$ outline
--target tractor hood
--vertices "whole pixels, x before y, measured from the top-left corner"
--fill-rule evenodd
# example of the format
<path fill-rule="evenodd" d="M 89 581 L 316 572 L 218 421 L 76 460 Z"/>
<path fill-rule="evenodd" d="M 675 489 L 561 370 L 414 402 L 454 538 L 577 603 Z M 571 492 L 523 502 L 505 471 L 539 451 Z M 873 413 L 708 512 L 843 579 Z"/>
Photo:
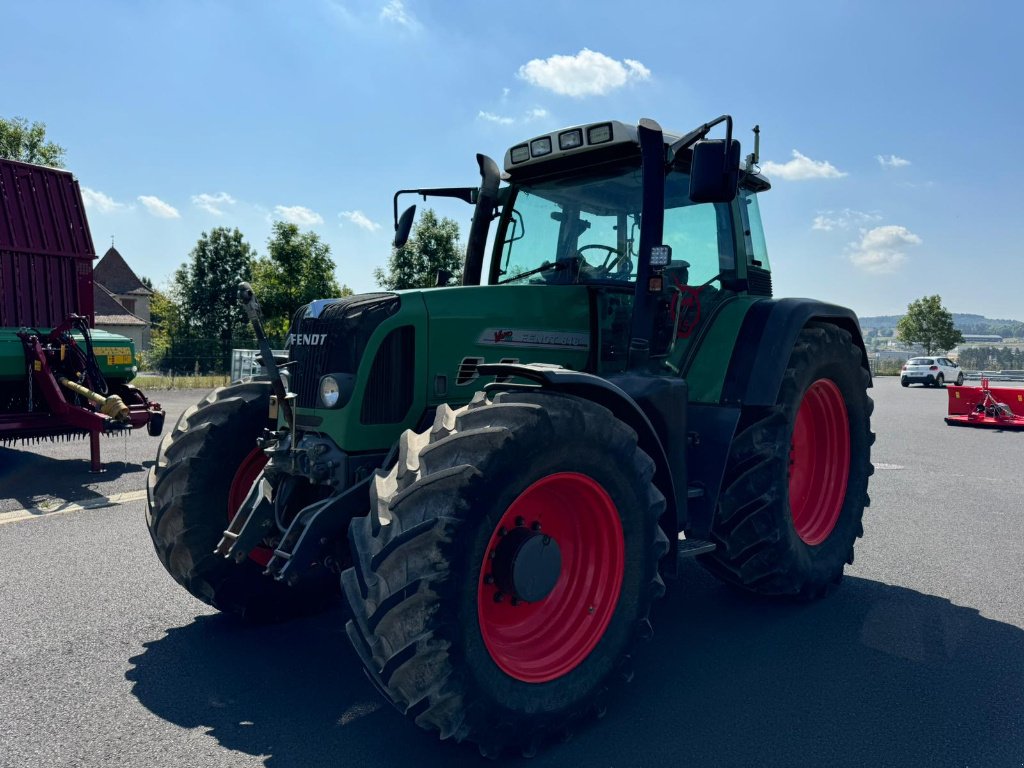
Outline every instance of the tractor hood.
<path fill-rule="evenodd" d="M 297 429 L 329 434 L 342 450 L 350 452 L 387 450 L 404 430 L 421 424 L 440 403 L 465 404 L 489 379 L 480 376 L 476 368 L 483 363 L 509 361 L 551 363 L 579 370 L 586 368 L 591 348 L 589 297 L 585 286 L 510 285 L 438 288 L 366 294 L 310 303 L 295 313 L 288 339 L 292 391 L 297 394 Z M 334 407 L 326 407 L 321 394 L 322 387 L 339 390 Z"/>

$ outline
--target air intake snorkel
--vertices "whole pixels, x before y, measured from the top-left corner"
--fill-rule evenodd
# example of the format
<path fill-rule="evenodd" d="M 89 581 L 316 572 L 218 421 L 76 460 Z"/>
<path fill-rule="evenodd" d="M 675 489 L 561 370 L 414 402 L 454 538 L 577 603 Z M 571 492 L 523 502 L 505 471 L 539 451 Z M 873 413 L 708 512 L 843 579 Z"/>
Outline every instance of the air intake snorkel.
<path fill-rule="evenodd" d="M 468 237 L 466 255 L 462 281 L 462 285 L 480 285 L 481 276 L 488 231 L 494 211 L 498 204 L 498 192 L 501 176 L 497 164 L 486 155 L 476 154 L 481 174 L 481 185 L 475 201 L 475 208 Z"/>

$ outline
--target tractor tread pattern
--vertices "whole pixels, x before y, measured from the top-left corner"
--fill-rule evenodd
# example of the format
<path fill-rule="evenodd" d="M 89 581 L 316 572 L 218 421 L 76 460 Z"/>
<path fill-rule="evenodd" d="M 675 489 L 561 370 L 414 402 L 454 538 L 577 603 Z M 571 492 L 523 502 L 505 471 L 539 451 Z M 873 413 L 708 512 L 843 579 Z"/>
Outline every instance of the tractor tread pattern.
<path fill-rule="evenodd" d="M 531 755 L 541 743 L 566 734 L 580 717 L 603 710 L 608 699 L 606 687 L 572 712 L 564 712 L 539 726 L 534 719 L 524 733 L 523 722 L 497 721 L 474 699 L 474 691 L 450 653 L 456 617 L 446 614 L 438 598 L 452 595 L 459 586 L 449 571 L 452 550 L 469 511 L 463 489 L 482 486 L 490 458 L 521 430 L 535 430 L 554 436 L 562 429 L 584 429 L 600 433 L 600 445 L 632 455 L 635 471 L 650 488 L 646 514 L 654 553 L 636 632 L 637 638 L 650 637 L 649 605 L 666 590 L 656 563 L 668 551 L 669 543 L 657 522 L 665 508 L 665 500 L 652 483 L 655 463 L 636 446 L 636 434 L 600 405 L 563 395 L 504 392 L 491 399 L 479 392 L 469 404 L 453 412 L 447 405 L 438 409 L 433 427 L 418 435 L 408 430 L 401 436 L 396 467 L 377 471 L 369 516 L 353 519 L 349 531 L 354 566 L 342 573 L 342 584 L 352 615 L 346 631 L 373 684 L 399 711 L 411 716 L 420 727 L 438 732 L 440 738 L 476 742 L 482 754 L 494 758 L 510 747 Z M 618 660 L 618 683 L 631 677 L 628 654 Z"/>
<path fill-rule="evenodd" d="M 215 389 L 183 413 L 174 428 L 162 438 L 154 465 L 147 477 L 147 524 L 158 558 L 172 577 L 196 598 L 226 613 L 252 621 L 275 621 L 321 610 L 337 600 L 337 590 L 333 580 L 313 580 L 304 588 L 292 589 L 262 574 L 262 568 L 250 560 L 235 564 L 212 552 L 227 525 L 227 497 L 233 473 L 223 471 L 234 461 L 238 464 L 255 446 L 255 438 L 266 423 L 270 393 L 270 383 L 254 381 Z"/>
<path fill-rule="evenodd" d="M 852 564 L 854 543 L 863 533 L 862 513 L 870 503 L 866 484 L 874 469 L 870 461 L 870 447 L 876 438 L 869 425 L 874 402 L 865 393 L 871 378 L 862 365 L 861 353 L 849 332 L 832 324 L 810 324 L 801 331 L 782 381 L 776 405 L 745 414 L 731 447 L 711 534 L 716 550 L 698 559 L 711 572 L 730 585 L 767 597 L 809 600 L 827 595 L 841 582 L 845 564 Z M 786 488 L 789 430 L 802 396 L 798 374 L 829 354 L 855 378 L 854 390 L 864 399 L 859 403 L 846 403 L 861 415 L 865 450 L 851 453 L 850 486 L 842 517 L 832 537 L 843 539 L 830 559 L 808 570 L 803 546 L 788 529 L 788 492 Z"/>

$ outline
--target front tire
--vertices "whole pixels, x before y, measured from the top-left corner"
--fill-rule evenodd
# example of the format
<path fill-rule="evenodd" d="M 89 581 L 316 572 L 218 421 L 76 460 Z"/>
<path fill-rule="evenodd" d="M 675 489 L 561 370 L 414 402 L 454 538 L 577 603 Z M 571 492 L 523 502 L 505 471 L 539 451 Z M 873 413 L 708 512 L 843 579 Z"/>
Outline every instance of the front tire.
<path fill-rule="evenodd" d="M 861 353 L 848 332 L 833 325 L 813 324 L 802 330 L 791 354 L 775 407 L 745 410 L 731 448 L 711 535 L 718 548 L 700 559 L 711 572 L 729 584 L 760 595 L 809 599 L 828 594 L 841 580 L 845 564 L 853 562 L 853 542 L 863 534 L 862 517 L 869 500 L 866 487 L 873 468 L 870 461 L 872 400 L 865 394 L 870 374 L 861 366 Z"/>
<path fill-rule="evenodd" d="M 956 386 L 962 386 L 964 381 L 964 376 L 962 372 L 960 372 L 956 380 Z"/>
<path fill-rule="evenodd" d="M 665 591 L 656 566 L 669 545 L 658 524 L 666 502 L 652 483 L 653 461 L 637 447 L 636 434 L 599 404 L 559 394 L 511 392 L 488 399 L 480 392 L 469 406 L 453 411 L 442 405 L 431 430 L 421 434 L 403 433 L 396 467 L 378 473 L 371 494 L 371 515 L 354 520 L 349 528 L 354 567 L 343 572 L 342 583 L 354 617 L 346 629 L 371 678 L 390 701 L 423 728 L 438 731 L 441 738 L 475 741 L 484 755 L 495 756 L 508 746 L 529 754 L 551 737 L 564 735 L 582 716 L 605 709 L 610 687 L 630 677 L 629 656 L 637 639 L 651 635 L 648 614 L 651 601 Z"/>
<path fill-rule="evenodd" d="M 266 462 L 262 452 L 256 449 L 256 439 L 268 425 L 270 383 L 257 381 L 212 390 L 201 402 L 183 412 L 172 432 L 163 438 L 147 480 L 147 523 L 158 557 L 171 576 L 193 596 L 223 612 L 255 622 L 277 621 L 322 610 L 338 600 L 337 582 L 334 577 L 314 578 L 293 588 L 262 574 L 272 552 L 267 546 L 257 547 L 247 559 L 237 564 L 213 553 L 228 523 Z"/>

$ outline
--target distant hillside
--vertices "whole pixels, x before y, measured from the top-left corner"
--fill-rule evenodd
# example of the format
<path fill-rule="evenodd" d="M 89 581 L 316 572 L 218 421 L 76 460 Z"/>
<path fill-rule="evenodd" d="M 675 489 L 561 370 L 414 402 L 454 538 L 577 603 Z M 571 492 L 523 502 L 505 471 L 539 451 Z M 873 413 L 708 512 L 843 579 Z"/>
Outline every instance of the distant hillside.
<path fill-rule="evenodd" d="M 1002 336 L 1006 338 L 1019 338 L 1024 337 L 1024 322 L 1007 319 L 990 319 L 978 314 L 953 313 L 954 326 L 963 333 L 978 334 L 993 334 Z M 866 330 L 872 329 L 879 331 L 892 331 L 903 315 L 889 315 L 885 316 L 860 317 L 861 328 Z"/>

